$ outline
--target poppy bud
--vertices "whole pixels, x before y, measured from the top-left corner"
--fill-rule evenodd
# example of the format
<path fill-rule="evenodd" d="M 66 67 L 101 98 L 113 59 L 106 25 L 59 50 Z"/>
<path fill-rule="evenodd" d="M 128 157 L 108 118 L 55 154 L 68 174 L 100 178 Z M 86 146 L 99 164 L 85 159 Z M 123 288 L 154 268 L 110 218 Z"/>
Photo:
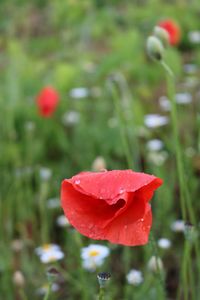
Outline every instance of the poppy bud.
<path fill-rule="evenodd" d="M 155 37 L 157 37 L 162 43 L 165 48 L 169 45 L 169 33 L 163 28 L 157 26 L 155 27 L 154 28 L 153 33 Z"/>
<path fill-rule="evenodd" d="M 98 273 L 97 276 L 98 281 L 100 286 L 100 288 L 104 288 L 107 283 L 107 281 L 109 281 L 111 277 L 111 274 L 107 272 L 100 272 L 102 273 Z"/>
<path fill-rule="evenodd" d="M 154 36 L 149 36 L 147 40 L 147 52 L 150 57 L 155 60 L 160 61 L 162 60 L 164 51 L 164 48 L 161 42 L 158 38 Z"/>
<path fill-rule="evenodd" d="M 15 285 L 21 288 L 24 287 L 25 283 L 25 279 L 21 271 L 16 271 L 13 275 L 13 281 Z"/>

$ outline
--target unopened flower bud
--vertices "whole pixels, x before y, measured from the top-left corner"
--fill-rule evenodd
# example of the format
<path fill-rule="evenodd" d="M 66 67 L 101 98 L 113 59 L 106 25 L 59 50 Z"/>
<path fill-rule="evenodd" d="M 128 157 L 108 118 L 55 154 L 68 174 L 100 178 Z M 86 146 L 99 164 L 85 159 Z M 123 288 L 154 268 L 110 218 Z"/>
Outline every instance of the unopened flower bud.
<path fill-rule="evenodd" d="M 169 36 L 168 32 L 164 29 L 158 26 L 154 27 L 153 33 L 155 37 L 157 37 L 162 43 L 165 48 L 169 45 Z"/>
<path fill-rule="evenodd" d="M 148 267 L 150 271 L 155 272 L 155 273 L 163 270 L 163 263 L 161 259 L 159 258 L 161 257 L 152 256 L 149 261 L 148 263 Z"/>
<path fill-rule="evenodd" d="M 149 36 L 147 40 L 147 52 L 150 57 L 155 60 L 160 61 L 162 60 L 164 51 L 164 48 L 161 41 L 156 37 L 154 36 Z"/>
<path fill-rule="evenodd" d="M 102 273 L 98 273 L 97 276 L 98 281 L 100 286 L 100 288 L 104 288 L 109 280 L 110 280 L 111 276 L 111 274 L 107 272 L 100 272 Z"/>
<path fill-rule="evenodd" d="M 106 169 L 106 163 L 104 158 L 100 156 L 98 156 L 93 162 L 92 166 L 92 170 L 96 171 L 94 172 L 99 172 L 104 169 Z"/>
<path fill-rule="evenodd" d="M 13 275 L 13 281 L 15 285 L 21 288 L 24 287 L 25 283 L 25 279 L 21 271 L 15 271 L 15 273 Z"/>

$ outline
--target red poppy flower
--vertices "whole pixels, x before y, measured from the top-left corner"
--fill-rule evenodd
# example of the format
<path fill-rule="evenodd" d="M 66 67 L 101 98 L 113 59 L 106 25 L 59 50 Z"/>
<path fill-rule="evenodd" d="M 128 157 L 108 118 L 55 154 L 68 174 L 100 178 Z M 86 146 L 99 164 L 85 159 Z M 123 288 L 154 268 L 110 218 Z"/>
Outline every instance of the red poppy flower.
<path fill-rule="evenodd" d="M 179 44 L 181 37 L 181 31 L 179 26 L 175 21 L 168 19 L 166 20 L 164 20 L 158 23 L 158 26 L 164 29 L 168 32 L 169 36 L 169 42 L 172 46 L 175 45 Z"/>
<path fill-rule="evenodd" d="M 40 114 L 44 117 L 48 117 L 52 116 L 52 115 L 56 109 L 59 100 L 59 96 L 56 90 L 53 88 L 49 86 L 44 88 L 43 88 L 41 92 L 39 94 L 37 98 L 37 103 L 39 111 Z"/>
<path fill-rule="evenodd" d="M 83 172 L 74 176 L 70 179 L 66 179 L 62 182 L 61 193 L 61 201 L 64 212 L 70 223 L 82 234 L 90 238 L 100 240 L 108 240 L 113 243 L 133 246 L 138 245 L 142 245 L 148 242 L 148 237 L 152 222 L 152 218 L 151 207 L 148 202 L 152 198 L 154 190 L 162 184 L 162 180 L 152 175 L 134 172 L 131 170 L 115 170 L 95 173 L 91 172 Z"/>

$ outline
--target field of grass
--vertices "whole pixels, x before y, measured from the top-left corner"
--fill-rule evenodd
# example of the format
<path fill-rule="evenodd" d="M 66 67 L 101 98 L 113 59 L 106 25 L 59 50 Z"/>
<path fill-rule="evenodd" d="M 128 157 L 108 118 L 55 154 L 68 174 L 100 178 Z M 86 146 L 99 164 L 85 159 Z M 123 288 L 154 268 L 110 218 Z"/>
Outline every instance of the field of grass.
<path fill-rule="evenodd" d="M 200 299 L 200 269 L 199 226 L 200 206 L 199 202 L 200 186 L 200 10 L 199 1 L 125 0 L 34 0 L 1 0 L 0 5 L 0 186 L 0 300 L 27 300 L 31 299 L 70 300 L 82 299 L 143 300 L 175 300 Z M 153 175 L 162 179 L 164 183 L 155 192 L 151 202 L 153 221 L 148 244 L 137 246 L 127 246 L 102 240 L 94 240 L 82 235 L 68 223 L 60 203 L 61 181 L 83 171 L 101 171 L 102 169 L 113 170 L 131 169 Z M 150 57 L 152 48 L 147 50 L 147 41 L 160 21 L 169 19 L 177 24 L 181 33 L 179 43 L 166 47 L 162 60 Z M 59 100 L 48 117 L 41 113 L 38 100 L 46 87 L 53 89 Z M 111 277 L 105 288 L 99 290 L 97 276 L 98 272 L 109 272 Z M 157 45 L 153 45 L 155 51 L 161 52 Z"/>

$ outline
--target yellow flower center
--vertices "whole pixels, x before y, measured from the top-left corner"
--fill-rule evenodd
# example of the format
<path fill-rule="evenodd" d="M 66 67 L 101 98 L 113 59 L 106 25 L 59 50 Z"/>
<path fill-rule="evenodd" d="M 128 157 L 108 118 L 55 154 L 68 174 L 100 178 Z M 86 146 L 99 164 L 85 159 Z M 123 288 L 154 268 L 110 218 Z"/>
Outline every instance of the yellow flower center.
<path fill-rule="evenodd" d="M 93 251 L 90 251 L 89 255 L 92 257 L 94 257 L 98 255 L 99 255 L 99 251 L 95 250 L 91 250 Z"/>

